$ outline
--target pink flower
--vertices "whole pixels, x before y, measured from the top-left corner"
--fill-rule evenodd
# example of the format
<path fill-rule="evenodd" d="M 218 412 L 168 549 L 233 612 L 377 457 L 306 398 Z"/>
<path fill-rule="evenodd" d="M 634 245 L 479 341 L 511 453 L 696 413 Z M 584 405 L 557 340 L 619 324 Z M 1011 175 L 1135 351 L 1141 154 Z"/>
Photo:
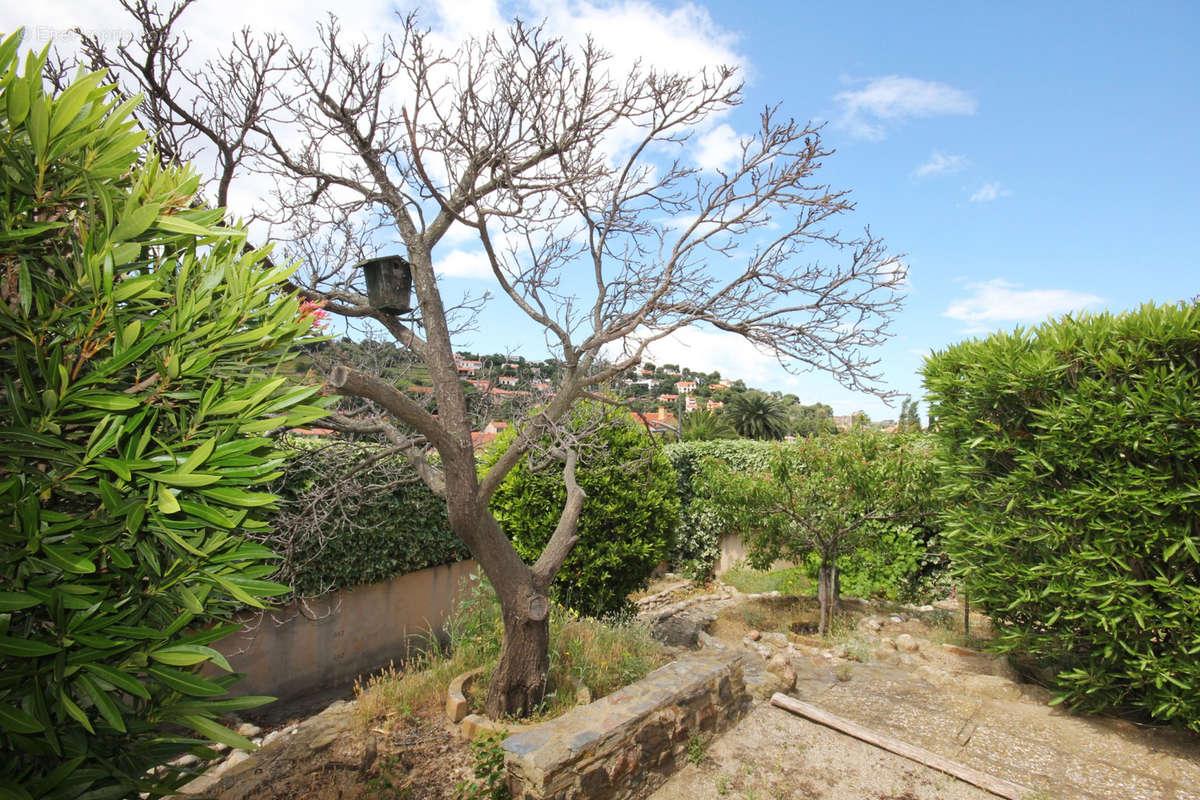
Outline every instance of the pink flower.
<path fill-rule="evenodd" d="M 303 319 L 307 317 L 313 318 L 311 324 L 313 329 L 320 331 L 325 330 L 329 324 L 329 312 L 324 309 L 325 300 L 318 301 L 302 300 L 299 309 L 298 319 Z"/>

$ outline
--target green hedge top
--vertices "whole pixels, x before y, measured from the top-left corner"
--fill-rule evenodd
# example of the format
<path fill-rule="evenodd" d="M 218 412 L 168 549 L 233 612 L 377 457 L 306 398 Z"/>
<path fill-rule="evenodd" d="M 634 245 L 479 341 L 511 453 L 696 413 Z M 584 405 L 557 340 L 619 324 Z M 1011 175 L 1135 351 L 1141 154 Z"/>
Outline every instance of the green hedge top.
<path fill-rule="evenodd" d="M 1085 315 L 956 345 L 931 356 L 924 367 L 945 489 L 948 548 L 969 581 L 973 597 L 998 618 L 1001 648 L 1027 652 L 1054 669 L 1063 698 L 1081 707 L 1139 706 L 1160 719 L 1182 721 L 1200 730 L 1200 440 L 1200 306 L 1153 306 L 1120 315 Z"/>

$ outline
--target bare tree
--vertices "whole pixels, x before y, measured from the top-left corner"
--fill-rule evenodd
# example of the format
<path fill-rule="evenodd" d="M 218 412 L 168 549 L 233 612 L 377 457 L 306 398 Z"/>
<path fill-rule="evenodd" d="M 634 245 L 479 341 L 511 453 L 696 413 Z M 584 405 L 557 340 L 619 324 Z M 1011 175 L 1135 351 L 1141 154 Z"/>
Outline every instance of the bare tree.
<path fill-rule="evenodd" d="M 145 92 L 163 153 L 184 158 L 197 147 L 213 161 L 211 198 L 223 204 L 234 181 L 246 176 L 269 177 L 275 192 L 257 211 L 286 254 L 306 257 L 297 288 L 335 314 L 380 323 L 430 375 L 437 415 L 376 375 L 340 363 L 329 372 L 329 384 L 341 393 L 369 400 L 387 411 L 387 420 L 371 422 L 447 503 L 450 522 L 495 585 L 503 611 L 506 638 L 485 705 L 491 714 L 523 714 L 543 698 L 548 662 L 547 588 L 573 545 L 585 496 L 574 479 L 578 452 L 569 446 L 558 450 L 568 497 L 553 535 L 535 564 L 524 564 L 488 510 L 489 497 L 525 452 L 559 425 L 576 401 L 641 361 L 649 345 L 689 326 L 701 325 L 741 336 L 794 370 L 827 370 L 848 387 L 872 389 L 878 379 L 868 349 L 885 340 L 888 320 L 899 304 L 904 268 L 870 232 L 847 238 L 829 225 L 852 206 L 847 194 L 813 180 L 829 150 L 822 145 L 819 126 L 798 124 L 768 107 L 726 171 L 701 170 L 689 160 L 688 144 L 701 126 L 742 102 L 736 70 L 721 66 L 690 75 L 616 67 L 593 41 L 574 47 L 522 22 L 444 53 L 413 16 L 401 20 L 400 34 L 369 45 L 345 34 L 332 17 L 319 27 L 319 46 L 302 51 L 277 37 L 239 33 L 223 56 L 199 67 L 189 66 L 180 28 L 189 0 L 161 13 L 143 0 L 122 0 L 143 33 L 109 52 L 101 41 L 88 43 L 91 61 L 113 68 L 127 92 Z M 560 368 L 551 399 L 527 411 L 507 452 L 481 477 L 477 475 L 467 397 L 455 364 L 455 326 L 468 325 L 484 296 L 448 303 L 438 276 L 438 256 L 453 225 L 471 232 L 483 250 L 501 296 L 541 327 Z M 418 303 L 411 321 L 369 307 L 359 275 L 345 266 L 371 252 L 386 235 L 401 242 Z M 363 423 L 345 419 L 330 426 L 353 431 Z"/>

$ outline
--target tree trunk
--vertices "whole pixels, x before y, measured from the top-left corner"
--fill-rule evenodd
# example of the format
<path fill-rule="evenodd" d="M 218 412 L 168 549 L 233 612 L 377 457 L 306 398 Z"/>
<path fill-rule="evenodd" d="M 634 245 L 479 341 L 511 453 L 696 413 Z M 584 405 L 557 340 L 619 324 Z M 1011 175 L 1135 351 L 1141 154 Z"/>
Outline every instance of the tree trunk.
<path fill-rule="evenodd" d="M 491 719 L 529 716 L 542 702 L 546 693 L 546 682 L 549 665 L 549 615 L 539 620 L 532 617 L 527 609 L 516 608 L 503 611 L 505 635 L 498 663 L 489 686 L 484 709 Z"/>
<path fill-rule="evenodd" d="M 832 621 L 833 613 L 840 604 L 840 581 L 836 565 L 830 562 L 822 561 L 818 573 L 819 625 L 819 634 L 823 637 L 827 635 Z"/>

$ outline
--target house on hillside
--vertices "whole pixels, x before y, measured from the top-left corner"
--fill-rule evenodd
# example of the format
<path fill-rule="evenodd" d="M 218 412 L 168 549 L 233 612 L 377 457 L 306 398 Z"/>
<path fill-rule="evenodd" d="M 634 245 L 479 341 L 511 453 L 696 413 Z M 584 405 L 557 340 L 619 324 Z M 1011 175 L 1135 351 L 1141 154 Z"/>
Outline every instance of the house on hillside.
<path fill-rule="evenodd" d="M 459 377 L 470 377 L 483 368 L 482 362 L 474 359 L 466 359 L 459 354 L 455 354 L 455 361 Z"/>
<path fill-rule="evenodd" d="M 505 376 L 501 375 L 498 379 L 499 384 L 503 386 L 513 387 L 519 384 L 519 378 L 515 376 Z"/>
<path fill-rule="evenodd" d="M 678 381 L 675 386 L 681 394 L 687 395 L 695 391 L 699 387 L 696 381 Z"/>
<path fill-rule="evenodd" d="M 689 394 L 685 398 L 685 411 L 690 412 L 697 410 L 698 406 L 699 406 L 697 398 Z"/>
<path fill-rule="evenodd" d="M 633 411 L 629 412 L 634 420 L 643 425 L 653 433 L 666 433 L 679 434 L 679 423 L 676 416 L 660 406 L 656 412 L 648 413 Z"/>
<path fill-rule="evenodd" d="M 707 410 L 718 410 L 723 408 L 724 404 L 723 402 L 709 399 L 706 405 Z"/>

